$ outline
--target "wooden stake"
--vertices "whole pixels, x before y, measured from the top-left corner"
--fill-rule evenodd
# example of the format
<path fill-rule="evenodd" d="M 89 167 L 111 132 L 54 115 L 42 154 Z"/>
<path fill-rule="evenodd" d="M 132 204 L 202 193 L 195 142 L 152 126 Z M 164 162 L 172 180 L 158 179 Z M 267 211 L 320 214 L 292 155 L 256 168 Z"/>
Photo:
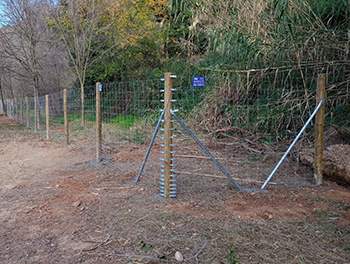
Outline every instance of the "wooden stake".
<path fill-rule="evenodd" d="M 189 155 L 181 155 L 177 154 L 179 155 L 173 155 L 174 158 L 188 158 L 201 159 L 205 159 L 212 160 L 210 159 L 212 158 L 203 156 Z M 217 160 L 224 160 L 224 158 L 214 158 Z"/>
<path fill-rule="evenodd" d="M 34 95 L 34 127 L 35 133 L 38 129 L 38 114 L 37 103 L 37 99 L 38 99 L 36 95 Z"/>
<path fill-rule="evenodd" d="M 29 114 L 30 116 L 29 109 L 29 101 L 28 97 L 25 98 L 26 104 L 26 123 L 28 128 L 30 124 L 29 123 Z"/>
<path fill-rule="evenodd" d="M 169 199 L 170 195 L 171 171 L 170 172 L 171 167 L 172 155 L 172 129 L 171 131 L 172 125 L 171 121 L 172 117 L 170 110 L 172 107 L 172 103 L 171 101 L 173 96 L 172 91 L 173 85 L 173 81 L 171 77 L 171 73 L 165 73 L 164 100 L 164 154 L 164 197 Z"/>
<path fill-rule="evenodd" d="M 18 113 L 17 106 L 17 99 L 16 98 L 12 101 L 14 101 L 14 108 L 13 106 L 14 114 L 14 120 L 17 122 L 18 121 L 17 116 L 17 111 Z"/>
<path fill-rule="evenodd" d="M 179 171 L 176 173 L 179 174 L 198 176 L 210 177 L 214 178 L 227 179 L 227 177 L 225 176 L 215 175 L 207 174 L 195 173 Z M 248 182 L 264 183 L 265 182 L 261 181 L 254 179 L 249 179 L 237 178 L 233 178 L 234 180 L 238 180 Z M 269 184 L 275 185 L 278 183 L 273 182 L 269 182 Z"/>
<path fill-rule="evenodd" d="M 23 115 L 23 97 L 21 97 L 20 100 L 20 112 L 21 112 L 20 116 L 21 124 L 24 124 Z"/>
<path fill-rule="evenodd" d="M 98 81 L 96 84 L 96 161 L 99 162 L 101 161 L 101 151 L 102 133 L 102 128 L 101 109 L 101 93 L 99 88 L 100 84 Z"/>
<path fill-rule="evenodd" d="M 81 107 L 82 127 L 85 128 L 86 126 L 85 108 L 85 99 L 84 88 L 85 87 L 81 86 Z"/>
<path fill-rule="evenodd" d="M 46 135 L 47 141 L 50 137 L 50 133 L 49 118 L 49 95 L 46 95 Z"/>
<path fill-rule="evenodd" d="M 68 104 L 67 89 L 65 89 L 63 90 L 64 108 L 64 123 L 65 139 L 67 146 L 69 143 L 69 131 L 68 114 Z"/>
<path fill-rule="evenodd" d="M 317 113 L 316 116 L 316 126 L 315 159 L 315 169 L 316 185 L 321 185 L 322 183 L 323 169 L 323 146 L 324 120 L 325 102 L 320 108 Z M 323 99 L 325 99 L 325 79 L 326 75 L 324 74 L 320 74 L 318 75 L 317 84 L 317 105 Z"/>

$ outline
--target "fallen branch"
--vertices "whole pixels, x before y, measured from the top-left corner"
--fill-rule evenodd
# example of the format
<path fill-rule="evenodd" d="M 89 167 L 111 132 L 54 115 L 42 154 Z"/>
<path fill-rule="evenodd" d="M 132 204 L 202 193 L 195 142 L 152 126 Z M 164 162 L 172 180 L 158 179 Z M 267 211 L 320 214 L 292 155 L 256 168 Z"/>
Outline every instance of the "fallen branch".
<path fill-rule="evenodd" d="M 207 244 L 207 240 L 205 237 L 205 242 L 203 246 L 200 248 L 196 254 L 188 258 L 186 258 L 182 261 L 187 261 L 197 257 L 203 250 Z"/>
<path fill-rule="evenodd" d="M 240 128 L 234 127 L 227 127 L 229 128 L 224 128 L 218 129 L 208 134 L 211 135 L 217 134 L 219 133 L 223 133 L 227 134 L 228 132 L 237 131 L 241 132 L 242 134 L 246 134 L 251 135 L 251 133 Z"/>
<path fill-rule="evenodd" d="M 149 214 L 148 214 L 144 216 L 134 222 L 135 224 L 141 221 L 151 215 Z"/>
<path fill-rule="evenodd" d="M 205 159 L 212 159 L 209 157 L 202 156 L 186 155 L 174 155 L 174 158 L 178 158 L 176 157 L 183 158 L 190 158 Z M 222 158 L 216 158 L 214 159 L 221 160 L 225 160 Z"/>
<path fill-rule="evenodd" d="M 119 257 L 134 258 L 143 258 L 155 260 L 159 261 L 163 261 L 168 262 L 168 260 L 167 259 L 163 259 L 156 257 L 152 257 L 143 255 L 139 255 L 125 254 L 121 254 L 114 251 L 112 253 Z"/>
<path fill-rule="evenodd" d="M 90 251 L 94 250 L 103 245 L 106 244 L 111 237 L 111 235 L 109 235 L 107 239 L 101 242 L 94 247 L 89 249 L 83 249 L 83 251 Z"/>
<path fill-rule="evenodd" d="M 263 152 L 249 147 L 245 144 L 242 143 L 242 146 L 246 149 L 252 153 L 255 153 L 262 154 Z"/>
<path fill-rule="evenodd" d="M 179 174 L 194 175 L 201 176 L 217 178 L 227 179 L 227 177 L 225 176 L 214 175 L 206 174 L 195 173 L 185 172 L 178 171 L 177 174 Z M 234 180 L 238 180 L 242 181 L 251 182 L 264 183 L 264 181 L 259 181 L 252 179 L 233 178 Z M 278 183 L 270 182 L 268 183 L 271 184 L 275 185 Z"/>

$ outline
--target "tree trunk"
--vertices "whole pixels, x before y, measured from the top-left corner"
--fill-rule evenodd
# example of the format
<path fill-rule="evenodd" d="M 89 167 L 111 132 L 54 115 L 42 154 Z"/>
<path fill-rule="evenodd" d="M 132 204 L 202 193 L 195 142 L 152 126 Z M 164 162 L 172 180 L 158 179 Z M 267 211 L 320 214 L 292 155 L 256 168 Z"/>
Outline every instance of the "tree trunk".
<path fill-rule="evenodd" d="M 41 121 L 40 123 L 41 117 L 40 109 L 39 96 L 39 81 L 37 76 L 34 76 L 33 80 L 34 82 L 34 96 L 36 100 L 34 101 L 36 102 L 34 108 L 35 106 L 35 129 L 36 131 L 40 129 L 40 127 Z"/>
<path fill-rule="evenodd" d="M 6 116 L 7 113 L 5 112 L 7 112 L 6 107 L 3 96 L 3 92 L 1 84 L 1 76 L 0 79 L 0 94 L 2 106 L 3 116 Z"/>

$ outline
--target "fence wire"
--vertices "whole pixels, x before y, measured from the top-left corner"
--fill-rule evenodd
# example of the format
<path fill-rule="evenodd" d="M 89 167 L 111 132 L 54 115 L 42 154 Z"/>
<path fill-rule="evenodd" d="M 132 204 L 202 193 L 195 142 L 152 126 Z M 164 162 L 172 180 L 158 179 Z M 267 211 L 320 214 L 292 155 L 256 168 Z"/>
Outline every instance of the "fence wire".
<path fill-rule="evenodd" d="M 178 110 L 177 114 L 190 129 L 219 157 L 232 157 L 233 148 L 238 146 L 234 144 L 240 136 L 246 139 L 244 147 L 250 153 L 258 154 L 263 152 L 256 143 L 257 139 L 265 143 L 277 140 L 290 139 L 297 134 L 316 106 L 317 76 L 320 72 L 326 73 L 327 79 L 326 119 L 341 125 L 348 125 L 350 118 L 350 100 L 348 76 L 350 72 L 349 65 L 333 63 L 300 68 L 285 68 L 239 71 L 226 71 L 198 70 L 198 75 L 206 78 L 205 87 L 193 87 L 192 76 L 179 76 L 173 80 L 174 97 L 173 108 Z M 102 132 L 102 152 L 104 157 L 114 159 L 120 145 L 127 143 L 146 146 L 152 136 L 163 105 L 164 93 L 164 82 L 160 79 L 102 84 L 101 88 Z M 84 104 L 86 120 L 86 127 L 82 129 L 81 89 L 71 89 L 67 91 L 68 105 L 69 134 L 71 139 L 84 138 L 95 140 L 96 104 L 96 86 L 84 87 Z M 46 107 L 46 96 L 36 98 L 20 98 L 4 100 L 4 105 L 0 102 L 0 109 L 6 109 L 9 117 L 41 133 L 45 133 Z M 63 91 L 49 95 L 50 135 L 51 139 L 64 140 L 64 106 Z M 175 141 L 182 149 L 182 154 L 199 155 L 194 148 L 193 141 L 175 121 L 173 134 L 178 137 Z M 312 123 L 306 131 L 314 129 Z M 161 144 L 161 140 L 157 139 L 156 144 Z M 36 105 L 37 118 L 35 116 L 35 101 Z"/>
<path fill-rule="evenodd" d="M 102 150 L 106 153 L 114 153 L 116 146 L 116 140 L 131 142 L 139 144 L 143 144 L 150 140 L 162 106 L 160 102 L 161 93 L 160 90 L 165 88 L 162 80 L 146 80 L 142 81 L 125 82 L 102 85 L 101 100 L 101 107 L 103 127 L 103 142 Z"/>

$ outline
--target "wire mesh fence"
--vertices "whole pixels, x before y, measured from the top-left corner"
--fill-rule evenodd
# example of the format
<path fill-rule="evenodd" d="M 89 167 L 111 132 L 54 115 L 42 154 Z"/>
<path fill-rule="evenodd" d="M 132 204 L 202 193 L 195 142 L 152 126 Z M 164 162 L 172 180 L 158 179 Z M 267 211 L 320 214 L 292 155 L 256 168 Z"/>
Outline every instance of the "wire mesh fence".
<path fill-rule="evenodd" d="M 109 153 L 113 153 L 113 144 L 117 139 L 122 141 L 133 142 L 139 144 L 143 144 L 150 139 L 158 118 L 159 111 L 162 107 L 160 101 L 160 91 L 164 84 L 159 80 L 146 80 L 144 81 L 125 82 L 119 83 L 102 85 L 101 100 L 101 107 L 103 127 L 103 145 L 102 150 Z"/>
<path fill-rule="evenodd" d="M 295 134 L 305 121 L 316 104 L 316 81 L 317 73 L 322 67 L 318 66 L 313 68 L 308 67 L 303 69 L 274 69 L 254 70 L 242 72 L 202 72 L 206 79 L 205 87 L 192 87 L 192 77 L 179 76 L 174 82 L 174 96 L 177 101 L 173 104 L 179 109 L 179 116 L 186 119 L 195 130 L 211 133 L 219 129 L 231 127 L 247 130 L 252 133 L 262 133 L 276 137 L 291 134 Z M 123 140 L 139 142 L 146 142 L 152 130 L 150 126 L 154 125 L 162 105 L 160 101 L 163 95 L 161 91 L 164 85 L 161 80 L 146 80 L 106 84 L 102 84 L 102 118 L 104 124 L 109 126 L 115 130 L 112 134 Z M 10 117 L 29 127 L 42 130 L 45 123 L 45 96 L 38 97 L 35 110 L 35 98 L 18 98 L 5 100 L 5 106 Z M 339 76 L 347 74 L 346 66 L 328 65 L 327 105 L 328 115 L 333 117 L 339 115 L 350 103 L 349 82 L 343 79 L 338 81 Z M 49 95 L 50 121 L 55 124 L 63 124 L 63 97 L 62 92 Z M 69 89 L 68 94 L 68 109 L 70 121 L 77 121 L 81 116 L 81 104 L 80 89 Z M 96 104 L 95 86 L 84 87 L 86 120 L 91 124 L 95 122 Z M 37 111 L 37 118 L 35 118 L 35 111 Z M 35 126 L 35 119 L 37 119 L 37 126 Z"/>
<path fill-rule="evenodd" d="M 327 84 L 326 119 L 331 119 L 339 124 L 349 124 L 350 116 L 349 112 L 350 100 L 348 74 L 350 69 L 347 65 L 334 63 L 311 66 L 240 71 L 224 71 L 202 70 L 198 71 L 198 76 L 205 77 L 205 86 L 194 85 L 192 76 L 179 76 L 173 80 L 173 109 L 178 110 L 177 115 L 183 121 L 214 155 L 224 162 L 236 162 L 242 153 L 259 155 L 264 152 L 263 146 L 272 141 L 291 138 L 297 134 L 316 106 L 317 74 L 324 71 L 327 75 Z M 116 159 L 118 150 L 121 144 L 127 144 L 147 146 L 152 136 L 164 105 L 164 82 L 160 79 L 103 84 L 97 88 L 101 91 L 102 140 L 102 156 L 109 159 Z M 0 109 L 6 109 L 9 117 L 41 133 L 45 132 L 46 115 L 49 114 L 50 139 L 63 140 L 65 135 L 64 124 L 64 100 L 62 91 L 49 95 L 49 111 L 46 111 L 46 97 L 6 99 Z M 71 140 L 81 137 L 95 141 L 96 113 L 96 86 L 84 87 L 84 104 L 86 119 L 86 127 L 82 127 L 81 89 L 71 89 L 67 91 L 67 104 L 69 128 L 69 136 Z M 191 138 L 178 123 L 174 122 L 174 147 L 178 157 L 202 157 L 201 151 Z M 207 167 L 206 163 L 200 164 L 203 174 L 217 175 L 217 169 Z M 163 141 L 159 137 L 155 142 L 159 147 Z M 307 131 L 314 129 L 312 123 Z M 161 130 L 158 135 L 162 137 Z"/>

